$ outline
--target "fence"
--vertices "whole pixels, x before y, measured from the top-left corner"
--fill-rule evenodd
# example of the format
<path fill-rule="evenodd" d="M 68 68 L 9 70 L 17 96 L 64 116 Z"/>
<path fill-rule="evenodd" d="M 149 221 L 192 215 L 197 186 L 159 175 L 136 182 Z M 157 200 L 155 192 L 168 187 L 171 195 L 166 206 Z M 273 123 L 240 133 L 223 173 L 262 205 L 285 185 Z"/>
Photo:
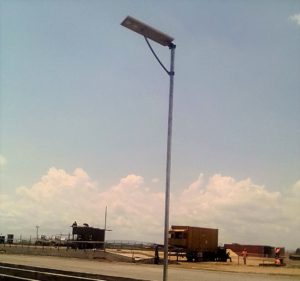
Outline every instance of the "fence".
<path fill-rule="evenodd" d="M 34 239 L 36 238 L 23 239 L 21 235 L 18 239 L 15 237 L 11 244 L 6 241 L 1 243 L 0 244 L 0 251 L 10 253 L 16 253 L 46 255 L 55 255 L 72 256 L 74 252 L 88 252 L 90 257 L 96 252 L 105 251 L 106 249 L 125 250 L 153 250 L 156 244 L 143 242 L 123 240 L 110 240 L 105 242 L 93 241 L 74 241 L 70 240 L 62 241 L 48 240 Z"/>
<path fill-rule="evenodd" d="M 135 241 L 123 240 L 109 240 L 105 242 L 105 248 L 110 249 L 116 249 L 141 250 L 145 250 L 149 249 L 153 250 L 155 248 L 156 244 L 152 243 Z"/>

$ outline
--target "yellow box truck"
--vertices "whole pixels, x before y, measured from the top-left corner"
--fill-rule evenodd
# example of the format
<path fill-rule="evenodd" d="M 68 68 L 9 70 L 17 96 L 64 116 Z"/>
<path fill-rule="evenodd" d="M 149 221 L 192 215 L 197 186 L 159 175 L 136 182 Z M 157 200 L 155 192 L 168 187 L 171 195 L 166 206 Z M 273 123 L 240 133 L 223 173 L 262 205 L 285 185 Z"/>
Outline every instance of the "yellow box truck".
<path fill-rule="evenodd" d="M 218 247 L 218 229 L 188 226 L 172 226 L 169 232 L 169 237 L 168 241 L 171 248 L 172 247 L 174 251 L 180 252 L 181 255 L 185 254 L 188 261 L 226 261 L 227 259 L 226 249 Z"/>

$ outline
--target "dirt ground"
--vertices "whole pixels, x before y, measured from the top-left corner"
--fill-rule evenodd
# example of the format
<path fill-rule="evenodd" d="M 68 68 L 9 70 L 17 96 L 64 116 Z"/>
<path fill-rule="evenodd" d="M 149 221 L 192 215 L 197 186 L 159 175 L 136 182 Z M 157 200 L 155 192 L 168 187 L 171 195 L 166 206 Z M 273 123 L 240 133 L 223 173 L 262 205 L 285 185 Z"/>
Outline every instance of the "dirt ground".
<path fill-rule="evenodd" d="M 274 258 L 248 257 L 246 265 L 243 264 L 243 259 L 234 253 L 230 251 L 230 255 L 232 259 L 232 262 L 228 261 L 227 263 L 221 262 L 203 262 L 193 263 L 187 262 L 185 258 L 179 258 L 178 263 L 175 256 L 170 258 L 171 261 L 169 265 L 171 267 L 177 267 L 189 269 L 201 269 L 217 271 L 233 272 L 248 273 L 252 273 L 269 274 L 280 275 L 295 276 L 300 277 L 300 261 L 289 260 L 287 256 L 284 260 L 287 266 L 274 267 L 276 266 L 262 266 L 259 264 L 274 264 Z M 121 255 L 125 255 L 140 259 L 153 258 L 155 253 L 152 251 L 125 250 L 118 250 L 117 253 Z M 160 257 L 163 258 L 163 253 L 160 252 Z"/>
<path fill-rule="evenodd" d="M 181 258 L 177 261 L 175 256 L 170 257 L 170 261 L 169 266 L 175 268 L 198 269 L 202 269 L 216 271 L 232 272 L 249 273 L 272 274 L 276 275 L 297 276 L 297 280 L 300 279 L 300 261 L 289 260 L 287 256 L 284 260 L 286 266 L 279 267 L 271 266 L 260 266 L 260 264 L 265 264 L 274 265 L 274 258 L 248 257 L 247 262 L 245 266 L 241 257 L 237 256 L 234 252 L 229 252 L 233 262 L 228 261 L 227 263 L 221 262 L 205 262 L 191 263 L 187 262 L 185 258 Z M 120 261 L 119 256 L 124 257 L 124 261 L 139 263 L 153 263 L 154 251 L 149 249 L 150 250 L 118 249 L 106 249 L 106 251 L 115 254 L 110 256 L 110 261 L 117 260 L 115 261 Z M 91 251 L 91 259 L 95 259 L 98 257 L 92 256 L 98 252 Z M 2 248 L 9 253 L 10 246 L 9 248 Z M 163 259 L 163 252 L 160 252 L 160 258 Z M 73 252 L 69 252 L 71 258 Z M 29 254 L 26 251 L 22 254 Z M 53 249 L 54 253 L 58 249 Z M 25 246 L 24 250 L 28 250 Z M 59 253 L 63 251 L 62 248 Z"/>
<path fill-rule="evenodd" d="M 186 260 L 179 261 L 179 266 L 186 268 L 201 269 L 233 272 L 256 273 L 266 274 L 285 275 L 300 276 L 300 261 L 292 261 L 287 258 L 283 259 L 287 266 L 274 267 L 276 266 L 261 266 L 261 264 L 274 264 L 274 258 L 248 257 L 247 260 L 246 265 L 243 264 L 243 259 L 234 253 L 230 251 L 230 255 L 232 259 L 232 262 L 228 261 L 227 263 L 219 262 L 213 262 L 191 263 L 184 261 Z"/>

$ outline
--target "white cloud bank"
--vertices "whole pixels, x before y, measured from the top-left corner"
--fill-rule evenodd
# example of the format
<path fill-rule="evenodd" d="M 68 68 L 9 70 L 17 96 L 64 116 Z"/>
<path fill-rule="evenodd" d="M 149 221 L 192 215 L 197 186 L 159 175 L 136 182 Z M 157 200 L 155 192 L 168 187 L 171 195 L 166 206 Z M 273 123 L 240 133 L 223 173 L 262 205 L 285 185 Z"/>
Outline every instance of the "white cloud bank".
<path fill-rule="evenodd" d="M 0 168 L 5 166 L 7 162 L 6 158 L 2 155 L 0 153 Z"/>
<path fill-rule="evenodd" d="M 295 14 L 289 17 L 289 20 L 296 23 L 296 24 L 300 26 L 300 12 L 299 14 Z"/>
<path fill-rule="evenodd" d="M 85 171 L 79 168 L 70 174 L 60 169 L 52 168 L 37 183 L 30 187 L 19 187 L 14 198 L 4 194 L 0 194 L 0 214 L 1 228 L 0 232 L 27 235 L 35 233 L 35 226 L 40 225 L 40 233 L 53 234 L 70 231 L 69 225 L 75 220 L 81 224 L 86 222 L 94 226 L 103 227 L 105 206 L 108 206 L 108 227 L 114 231 L 108 233 L 108 239 L 117 239 L 162 242 L 163 231 L 164 192 L 152 192 L 150 187 L 144 181 L 143 177 L 134 174 L 124 177 L 114 186 L 104 189 L 92 180 Z M 171 224 L 178 224 L 219 228 L 219 242 L 227 243 L 236 242 L 286 246 L 292 249 L 299 247 L 300 217 L 300 181 L 283 193 L 269 191 L 263 186 L 256 185 L 249 179 L 238 181 L 230 177 L 215 175 L 207 180 L 201 174 L 198 179 L 180 193 L 172 193 L 171 198 L 171 205 L 170 220 Z"/>

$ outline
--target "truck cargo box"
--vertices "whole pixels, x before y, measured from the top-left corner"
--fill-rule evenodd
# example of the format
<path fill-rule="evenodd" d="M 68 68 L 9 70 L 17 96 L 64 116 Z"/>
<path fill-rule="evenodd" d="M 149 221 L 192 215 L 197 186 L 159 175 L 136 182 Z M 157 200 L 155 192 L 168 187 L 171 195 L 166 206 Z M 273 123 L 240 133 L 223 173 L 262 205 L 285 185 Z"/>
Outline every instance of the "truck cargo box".
<path fill-rule="evenodd" d="M 185 249 L 191 251 L 202 251 L 200 252 L 209 251 L 215 251 L 218 246 L 218 229 L 206 228 L 201 227 L 181 226 L 172 226 L 169 232 L 169 245 L 172 246 Z"/>

